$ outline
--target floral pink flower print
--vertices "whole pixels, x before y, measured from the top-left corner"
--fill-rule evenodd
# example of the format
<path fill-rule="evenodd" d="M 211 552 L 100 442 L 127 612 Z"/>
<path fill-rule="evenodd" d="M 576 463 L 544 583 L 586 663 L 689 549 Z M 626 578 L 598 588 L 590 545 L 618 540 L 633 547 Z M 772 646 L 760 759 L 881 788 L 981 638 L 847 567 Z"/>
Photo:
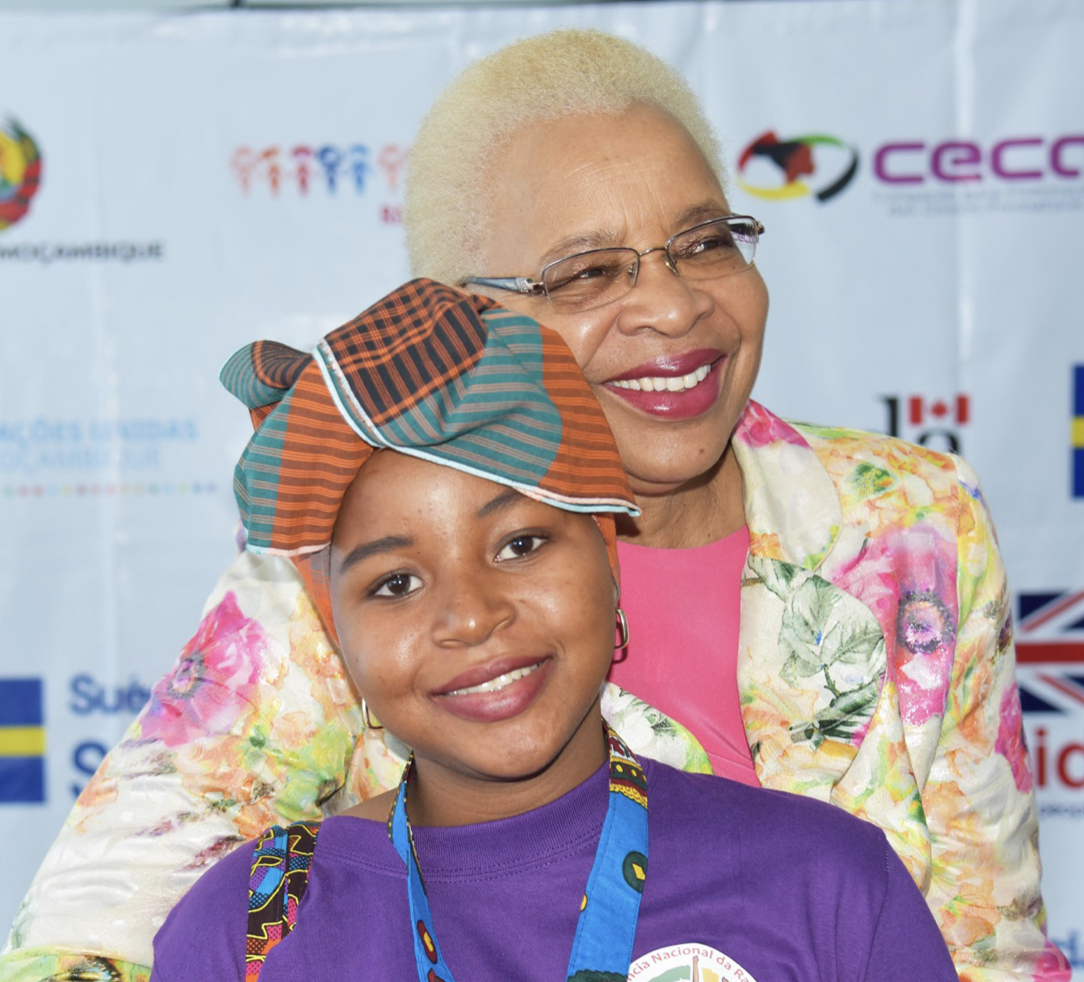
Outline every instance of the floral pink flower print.
<path fill-rule="evenodd" d="M 953 655 L 956 632 L 957 604 L 953 584 L 945 572 L 955 570 L 956 558 L 953 546 L 932 526 L 917 524 L 904 529 L 890 529 L 884 535 L 868 541 L 859 555 L 835 577 L 837 584 L 864 602 L 882 624 L 888 655 L 889 673 L 898 686 L 902 718 L 910 725 L 920 725 L 933 716 L 942 714 Z"/>
<path fill-rule="evenodd" d="M 736 435 L 746 444 L 753 447 L 763 447 L 777 441 L 802 446 L 807 446 L 805 439 L 791 426 L 783 420 L 770 413 L 757 403 L 750 399 L 737 426 Z"/>
<path fill-rule="evenodd" d="M 1005 757 L 1009 762 L 1017 789 L 1024 793 L 1030 792 L 1033 785 L 1033 777 L 1024 737 L 1022 722 L 1022 713 L 1017 684 L 1014 682 L 1010 688 L 1005 691 L 1000 706 L 1000 726 L 994 750 Z"/>
<path fill-rule="evenodd" d="M 141 722 L 143 739 L 158 739 L 171 748 L 195 742 L 207 737 L 228 733 L 247 719 L 253 711 L 268 639 L 259 622 L 244 617 L 232 592 L 228 592 L 217 606 L 206 615 L 195 635 L 184 648 L 175 669 L 156 685 Z"/>

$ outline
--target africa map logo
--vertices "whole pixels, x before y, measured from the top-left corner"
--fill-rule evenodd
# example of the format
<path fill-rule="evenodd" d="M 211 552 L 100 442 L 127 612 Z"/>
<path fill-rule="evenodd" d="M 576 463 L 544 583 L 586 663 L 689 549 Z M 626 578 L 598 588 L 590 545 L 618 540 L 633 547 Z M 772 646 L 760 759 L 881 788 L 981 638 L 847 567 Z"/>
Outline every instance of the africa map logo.
<path fill-rule="evenodd" d="M 21 220 L 28 212 L 31 200 L 40 188 L 42 168 L 42 158 L 39 148 L 33 139 L 14 118 L 9 118 L 0 124 L 0 231 L 4 230 Z"/>
<path fill-rule="evenodd" d="M 809 134 L 781 140 L 773 131 L 767 131 L 749 143 L 739 156 L 737 170 L 738 183 L 741 188 L 754 196 L 770 200 L 783 200 L 811 196 L 823 204 L 842 192 L 853 179 L 858 169 L 859 155 L 854 147 L 835 137 L 825 134 Z M 765 170 L 760 168 L 760 183 L 754 183 L 748 176 L 750 165 L 759 160 L 768 161 L 779 173 L 782 183 L 767 184 Z M 819 166 L 813 148 L 829 148 L 832 152 L 824 166 Z"/>

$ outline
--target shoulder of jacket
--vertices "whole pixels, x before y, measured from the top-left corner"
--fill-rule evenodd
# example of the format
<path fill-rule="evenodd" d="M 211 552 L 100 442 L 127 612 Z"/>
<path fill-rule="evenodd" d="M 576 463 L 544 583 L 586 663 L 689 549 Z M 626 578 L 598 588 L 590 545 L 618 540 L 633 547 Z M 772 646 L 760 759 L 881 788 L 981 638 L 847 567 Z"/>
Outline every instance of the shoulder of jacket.
<path fill-rule="evenodd" d="M 787 423 L 797 431 L 833 476 L 846 469 L 848 463 L 853 468 L 863 466 L 880 468 L 892 472 L 903 472 L 938 484 L 948 480 L 954 482 L 963 474 L 973 473 L 964 460 L 956 454 L 938 451 L 885 434 L 846 427 L 836 427 L 788 419 Z"/>

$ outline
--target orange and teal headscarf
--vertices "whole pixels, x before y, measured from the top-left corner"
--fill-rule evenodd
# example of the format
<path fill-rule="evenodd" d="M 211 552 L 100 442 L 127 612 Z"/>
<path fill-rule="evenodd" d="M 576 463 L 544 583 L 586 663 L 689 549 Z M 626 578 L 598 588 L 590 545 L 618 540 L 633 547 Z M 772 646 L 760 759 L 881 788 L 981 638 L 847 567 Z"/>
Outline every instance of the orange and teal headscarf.
<path fill-rule="evenodd" d="M 333 529 L 344 494 L 374 449 L 389 448 L 503 484 L 557 508 L 594 514 L 606 543 L 613 569 L 618 569 L 612 513 L 638 514 L 610 428 L 576 361 L 558 333 L 481 297 L 467 295 L 428 279 L 407 283 L 352 320 L 326 335 L 309 354 L 269 340 L 256 342 L 234 353 L 219 373 L 223 385 L 249 408 L 255 431 L 235 469 L 234 488 L 250 551 L 287 556 L 296 564 L 331 635 L 335 637 L 328 588 L 328 556 Z"/>

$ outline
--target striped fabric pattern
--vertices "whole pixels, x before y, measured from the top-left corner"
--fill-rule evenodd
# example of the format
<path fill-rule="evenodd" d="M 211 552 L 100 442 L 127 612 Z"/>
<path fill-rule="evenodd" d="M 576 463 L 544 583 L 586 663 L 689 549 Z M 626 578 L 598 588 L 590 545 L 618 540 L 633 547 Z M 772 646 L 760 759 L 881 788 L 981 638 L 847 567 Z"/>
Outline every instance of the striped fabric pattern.
<path fill-rule="evenodd" d="M 406 284 L 323 339 L 309 355 L 276 342 L 260 341 L 242 348 L 227 361 L 219 375 L 224 386 L 249 408 L 255 430 L 235 470 L 234 487 L 250 550 L 293 558 L 327 621 L 327 550 L 343 495 L 375 448 L 390 448 L 493 481 L 560 508 L 587 513 L 638 513 L 608 423 L 569 349 L 557 333 L 479 296 L 468 296 L 431 280 L 418 279 Z"/>

